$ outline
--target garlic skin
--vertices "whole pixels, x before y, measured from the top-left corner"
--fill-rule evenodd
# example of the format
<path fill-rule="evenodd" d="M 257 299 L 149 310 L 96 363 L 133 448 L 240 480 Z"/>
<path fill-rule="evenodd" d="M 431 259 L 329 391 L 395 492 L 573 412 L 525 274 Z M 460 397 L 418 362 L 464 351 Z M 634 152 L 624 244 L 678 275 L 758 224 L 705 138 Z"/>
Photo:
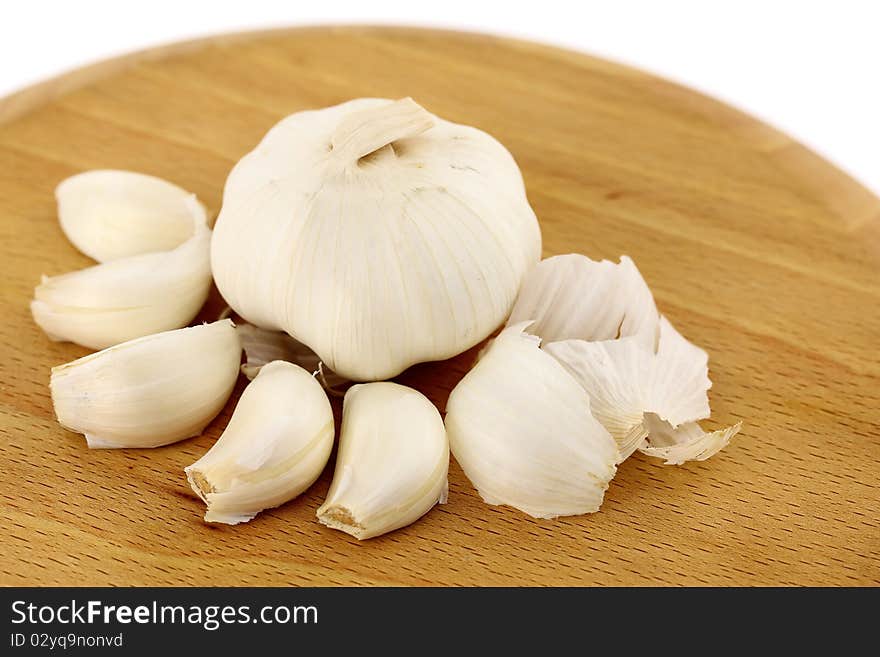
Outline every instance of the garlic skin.
<path fill-rule="evenodd" d="M 143 254 L 123 258 L 77 271 L 53 277 L 45 277 L 37 288 L 30 308 L 35 321 L 53 341 L 70 341 L 92 349 L 102 349 L 140 337 L 185 326 L 196 316 L 208 297 L 211 285 L 210 256 L 211 230 L 201 221 L 191 238 L 170 251 Z"/>
<path fill-rule="evenodd" d="M 708 355 L 683 337 L 664 316 L 660 318 L 658 345 L 656 352 L 633 336 L 616 340 L 589 342 L 582 340 L 565 340 L 545 345 L 544 350 L 558 361 L 589 394 L 594 415 L 608 430 L 618 443 L 622 461 L 638 449 L 649 455 L 665 459 L 667 464 L 680 464 L 690 460 L 704 460 L 724 447 L 739 430 L 739 426 L 709 435 L 703 433 L 696 421 L 710 417 L 708 393 L 711 383 L 708 374 Z"/>
<path fill-rule="evenodd" d="M 664 316 L 660 322 L 657 352 L 633 336 L 619 339 L 590 342 L 583 340 L 564 340 L 543 345 L 544 350 L 558 360 L 590 395 L 592 413 L 608 430 L 618 443 L 623 460 L 643 444 L 648 429 L 642 426 L 645 413 L 655 413 L 674 426 L 710 417 L 708 394 L 711 383 L 708 377 L 708 355 L 680 335 Z"/>
<path fill-rule="evenodd" d="M 330 456 L 334 439 L 334 422 L 332 408 L 321 386 L 309 372 L 290 362 L 274 361 L 263 366 L 244 391 L 224 432 L 208 452 L 185 470 L 190 486 L 207 505 L 204 521 L 231 524 L 249 521 L 262 510 L 279 506 L 301 494 L 320 476 Z"/>
<path fill-rule="evenodd" d="M 617 445 L 606 429 L 591 415 L 589 396 L 559 363 L 539 347 L 540 339 L 525 332 L 529 323 L 524 322 L 505 329 L 494 341 L 478 363 L 458 384 L 449 397 L 445 422 L 453 455 L 485 501 L 490 504 L 506 504 L 537 518 L 550 518 L 598 511 L 610 481 L 615 474 L 618 457 Z"/>
<path fill-rule="evenodd" d="M 130 256 L 173 249 L 191 237 L 194 225 L 208 224 L 205 209 L 194 195 L 165 180 L 136 172 L 117 170 L 92 170 L 75 175 L 62 181 L 55 190 L 60 224 L 65 234 L 77 249 L 99 262 L 106 262 Z"/>
<path fill-rule="evenodd" d="M 742 423 L 738 422 L 733 426 L 706 433 L 697 422 L 688 422 L 675 427 L 652 413 L 645 414 L 644 426 L 648 439 L 644 445 L 640 447 L 640 451 L 649 456 L 664 459 L 664 465 L 680 465 L 690 461 L 704 461 L 717 453 L 729 444 L 730 440 L 740 431 Z"/>
<path fill-rule="evenodd" d="M 651 292 L 633 261 L 628 256 L 621 256 L 619 264 L 605 260 L 595 261 L 581 254 L 566 254 L 544 259 L 528 273 L 519 292 L 515 305 L 507 322 L 507 327 L 530 320 L 529 332 L 542 338 L 545 344 L 570 339 L 593 341 L 610 340 L 633 336 L 640 342 L 656 348 L 659 315 Z"/>
<path fill-rule="evenodd" d="M 236 165 L 225 184 L 224 201 L 212 239 L 212 267 L 217 286 L 229 305 L 247 321 L 265 329 L 283 330 L 316 352 L 325 365 L 344 378 L 359 381 L 389 379 L 417 362 L 450 358 L 480 342 L 502 323 L 510 311 L 524 275 L 540 258 L 541 242 L 537 220 L 527 200 L 520 171 L 507 149 L 481 130 L 441 120 L 410 100 L 358 99 L 329 108 L 292 114 L 271 129 L 259 145 Z"/>
<path fill-rule="evenodd" d="M 342 426 L 334 477 L 325 502 L 317 511 L 318 520 L 329 527 L 343 531 L 361 540 L 377 536 L 411 524 L 437 504 L 446 502 L 449 447 L 442 419 L 435 406 L 419 392 L 396 383 L 381 382 L 355 385 L 349 389 L 344 398 Z"/>
<path fill-rule="evenodd" d="M 89 448 L 125 448 L 158 447 L 200 434 L 204 428 L 222 409 L 233 389 L 239 370 L 241 350 L 239 339 L 231 320 L 223 320 L 214 323 L 159 333 L 117 345 L 52 369 L 50 387 L 54 410 L 60 424 L 69 430 L 84 434 Z"/>
<path fill-rule="evenodd" d="M 622 255 L 619 262 L 595 261 L 578 253 L 546 258 L 526 275 L 507 326 L 528 322 L 528 332 L 542 339 L 542 350 L 557 360 L 588 394 L 593 416 L 608 430 L 618 445 L 621 462 L 637 450 L 666 460 L 666 464 L 679 464 L 689 460 L 703 460 L 723 448 L 739 430 L 739 425 L 706 435 L 695 422 L 710 417 L 709 395 L 708 354 L 685 339 L 657 309 L 652 293 L 632 260 Z M 655 423 L 646 418 L 655 415 Z"/>
<path fill-rule="evenodd" d="M 318 356 L 313 351 L 284 332 L 262 329 L 250 324 L 245 323 L 236 325 L 245 355 L 245 362 L 241 367 L 241 371 L 249 380 L 253 380 L 265 364 L 277 360 L 291 362 L 311 372 L 328 393 L 338 397 L 344 396 L 344 392 L 339 392 L 349 381 L 323 366 Z"/>

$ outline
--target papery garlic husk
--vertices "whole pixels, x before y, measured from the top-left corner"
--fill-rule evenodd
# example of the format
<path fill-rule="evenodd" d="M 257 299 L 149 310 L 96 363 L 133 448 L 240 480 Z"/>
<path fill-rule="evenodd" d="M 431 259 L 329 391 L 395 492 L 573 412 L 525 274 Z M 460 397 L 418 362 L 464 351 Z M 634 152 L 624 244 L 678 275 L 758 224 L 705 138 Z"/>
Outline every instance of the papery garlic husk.
<path fill-rule="evenodd" d="M 686 340 L 658 312 L 651 291 L 631 259 L 621 255 L 620 262 L 594 261 L 578 253 L 551 257 L 540 262 L 525 278 L 507 325 L 530 320 L 528 332 L 543 339 L 542 349 L 559 361 L 589 395 L 593 414 L 617 441 L 621 462 L 638 449 L 672 463 L 704 459 L 720 450 L 740 428 L 736 426 L 707 436 L 695 423 L 710 416 L 708 393 L 710 386 L 707 353 Z M 658 423 L 650 424 L 646 419 L 647 414 L 657 415 Z M 650 428 L 664 433 L 652 442 Z"/>
<path fill-rule="evenodd" d="M 527 274 L 507 323 L 507 327 L 530 320 L 529 332 L 542 338 L 544 343 L 573 339 L 592 341 L 609 340 L 631 336 L 652 348 L 656 346 L 659 315 L 651 292 L 633 261 L 628 256 L 621 256 L 619 264 L 605 260 L 594 261 L 580 254 L 566 254 L 544 259 Z"/>
<path fill-rule="evenodd" d="M 318 520 L 329 527 L 343 531 L 361 540 L 377 536 L 411 524 L 425 514 L 437 503 L 445 503 L 448 489 L 449 447 L 442 419 L 435 406 L 422 394 L 410 388 L 389 382 L 354 385 L 344 397 L 342 425 L 334 477 L 325 502 L 317 511 Z"/>
<path fill-rule="evenodd" d="M 67 178 L 58 185 L 55 192 L 61 228 L 70 241 L 82 252 L 101 263 L 144 253 L 166 251 L 177 247 L 193 235 L 195 226 L 207 223 L 206 211 L 194 195 L 165 180 L 136 172 L 117 170 L 92 170 Z"/>
<path fill-rule="evenodd" d="M 248 521 L 262 510 L 279 506 L 291 500 L 307 489 L 321 474 L 330 456 L 334 438 L 334 422 L 332 409 L 323 388 L 308 371 L 290 362 L 274 361 L 261 367 L 259 373 L 243 392 L 226 429 L 211 449 L 197 461 L 184 469 L 191 487 L 207 505 L 204 521 L 232 524 Z"/>
<path fill-rule="evenodd" d="M 618 454 L 616 443 L 607 430 L 591 414 L 590 399 L 584 390 L 556 360 L 540 348 L 540 339 L 525 332 L 528 321 L 510 327 L 501 332 L 481 359 L 453 390 L 447 403 L 446 426 L 452 453 L 487 504 L 507 504 L 539 519 L 596 512 L 602 504 L 604 493 L 615 473 Z"/>
<path fill-rule="evenodd" d="M 350 381 L 325 368 L 316 353 L 284 332 L 264 329 L 245 323 L 236 326 L 245 356 L 245 361 L 240 368 L 242 372 L 250 381 L 255 378 L 263 366 L 270 362 L 279 360 L 293 363 L 309 371 L 329 393 L 335 396 L 344 396 L 340 389 Z"/>
<path fill-rule="evenodd" d="M 142 254 L 118 259 L 81 270 L 53 277 L 43 277 L 42 283 L 36 288 L 31 310 L 35 321 L 52 340 L 73 342 L 94 349 L 102 349 L 139 337 L 186 326 L 197 315 L 206 300 L 211 288 L 210 253 L 211 230 L 198 218 L 194 234 L 184 243 L 169 251 Z"/>
<path fill-rule="evenodd" d="M 510 311 L 524 275 L 540 258 L 541 242 L 537 220 L 527 200 L 521 174 L 509 151 L 483 131 L 439 119 L 411 100 L 357 99 L 334 107 L 294 114 L 273 127 L 254 151 L 243 157 L 228 177 L 212 243 L 212 267 L 217 286 L 229 305 L 245 320 L 263 328 L 283 330 L 315 351 L 326 366 L 344 378 L 359 381 L 387 379 L 418 362 L 447 359 L 479 343 L 502 323 Z"/>
<path fill-rule="evenodd" d="M 690 429 L 674 434 L 674 428 L 691 425 L 710 416 L 708 394 L 711 384 L 708 374 L 708 355 L 683 337 L 664 316 L 660 319 L 656 352 L 635 336 L 613 340 L 590 342 L 582 340 L 565 340 L 544 345 L 544 350 L 558 360 L 589 394 L 593 414 L 609 431 L 618 443 L 622 461 L 638 449 L 648 454 L 666 459 L 668 463 L 679 463 L 693 459 L 704 460 L 721 449 L 738 429 L 726 435 L 726 439 L 710 440 L 715 449 L 697 448 L 695 444 L 704 445 L 707 439 Z M 648 448 L 655 446 L 669 446 L 681 442 L 673 454 Z M 664 427 L 668 428 L 654 445 L 652 431 L 660 431 Z M 657 422 L 647 422 L 646 415 L 653 415 Z"/>
<path fill-rule="evenodd" d="M 232 392 L 239 370 L 241 350 L 239 339 L 231 320 L 223 320 L 214 323 L 159 333 L 117 345 L 52 369 L 50 385 L 55 413 L 60 424 L 70 430 L 84 434 L 89 448 L 132 448 L 161 446 L 200 434 L 204 428 L 221 410 Z"/>
<path fill-rule="evenodd" d="M 654 413 L 647 413 L 643 422 L 648 439 L 639 450 L 650 456 L 663 459 L 666 465 L 680 465 L 689 461 L 704 461 L 723 449 L 740 430 L 743 423 L 739 422 L 732 426 L 709 432 L 704 431 L 697 422 L 690 422 L 674 427 L 668 422 L 661 419 Z"/>

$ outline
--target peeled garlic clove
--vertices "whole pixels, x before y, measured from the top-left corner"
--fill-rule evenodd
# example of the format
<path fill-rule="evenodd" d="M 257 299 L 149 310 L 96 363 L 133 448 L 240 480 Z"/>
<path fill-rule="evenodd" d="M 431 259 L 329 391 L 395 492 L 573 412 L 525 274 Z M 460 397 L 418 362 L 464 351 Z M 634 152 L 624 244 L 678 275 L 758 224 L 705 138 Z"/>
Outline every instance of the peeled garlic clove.
<path fill-rule="evenodd" d="M 291 115 L 272 128 L 259 145 L 235 166 L 226 183 L 223 206 L 214 231 L 211 262 L 217 286 L 227 303 L 247 321 L 263 328 L 283 330 L 315 351 L 328 368 L 351 381 L 388 379 L 417 362 L 447 359 L 479 343 L 502 324 L 510 311 L 525 273 L 539 260 L 541 248 L 539 226 L 527 199 L 520 172 L 509 152 L 487 133 L 437 118 L 411 100 L 358 99 L 333 107 Z"/>
<path fill-rule="evenodd" d="M 594 342 L 579 340 L 566 340 L 545 345 L 544 350 L 562 364 L 589 395 L 594 416 L 605 426 L 617 442 L 623 459 L 642 446 L 650 431 L 644 421 L 645 413 L 653 413 L 674 427 L 710 417 L 708 391 L 711 385 L 708 375 L 708 357 L 706 352 L 689 342 L 664 317 L 660 319 L 658 346 L 656 353 L 636 337 Z"/>
<path fill-rule="evenodd" d="M 703 461 L 714 455 L 728 444 L 733 436 L 741 430 L 741 421 L 727 428 L 706 433 L 696 422 L 685 423 L 676 428 L 653 413 L 648 413 L 645 417 L 645 428 L 649 439 L 639 450 L 649 456 L 664 459 L 666 465 L 679 465 L 692 460 Z"/>
<path fill-rule="evenodd" d="M 572 339 L 591 341 L 609 340 L 630 336 L 639 336 L 639 340 L 654 348 L 659 317 L 651 292 L 632 260 L 626 256 L 621 256 L 619 264 L 604 260 L 596 262 L 578 253 L 547 258 L 539 263 L 526 275 L 507 324 L 509 326 L 525 321 L 533 322 L 527 331 L 540 337 L 546 343 Z"/>
<path fill-rule="evenodd" d="M 526 322 L 506 328 L 494 341 L 484 356 L 453 390 L 447 403 L 446 426 L 453 454 L 486 503 L 509 505 L 537 518 L 550 518 L 598 511 L 605 491 L 616 470 L 618 451 L 614 439 L 592 415 L 588 395 L 559 363 L 539 347 L 540 339 L 525 332 Z"/>
<path fill-rule="evenodd" d="M 194 235 L 181 245 L 169 251 L 131 256 L 55 277 L 45 277 L 36 289 L 31 308 L 35 322 L 55 341 L 70 341 L 94 349 L 101 349 L 139 337 L 184 326 L 196 316 L 206 300 L 211 288 L 210 253 L 211 232 L 203 222 L 196 226 Z"/>
<path fill-rule="evenodd" d="M 70 177 L 61 182 L 55 190 L 61 227 L 68 238 L 80 251 L 101 263 L 139 254 L 170 250 L 181 244 L 193 235 L 193 226 L 207 223 L 206 211 L 194 195 L 164 180 L 152 176 L 128 171 L 112 170 L 92 170 Z"/>
<path fill-rule="evenodd" d="M 84 434 L 89 448 L 156 447 L 198 435 L 223 407 L 232 391 L 239 371 L 241 346 L 233 324 L 229 319 L 213 323 L 151 335 L 118 345 L 52 369 L 50 385 L 53 404 L 59 423 L 67 429 Z"/>
<path fill-rule="evenodd" d="M 211 449 L 201 459 L 184 469 L 191 487 L 207 505 L 204 521 L 232 524 L 248 521 L 262 510 L 279 506 L 301 494 L 319 477 L 330 456 L 334 437 L 333 411 L 321 386 L 309 372 L 289 362 L 274 361 L 264 365 L 242 394 L 226 429 Z"/>
<path fill-rule="evenodd" d="M 405 526 L 417 520 L 435 505 L 446 501 L 449 448 L 442 419 L 435 406 L 419 392 L 396 383 L 381 382 L 354 386 L 345 394 L 341 434 L 334 477 L 326 500 L 316 513 L 319 521 L 329 527 L 343 531 L 359 539 L 371 538 Z"/>

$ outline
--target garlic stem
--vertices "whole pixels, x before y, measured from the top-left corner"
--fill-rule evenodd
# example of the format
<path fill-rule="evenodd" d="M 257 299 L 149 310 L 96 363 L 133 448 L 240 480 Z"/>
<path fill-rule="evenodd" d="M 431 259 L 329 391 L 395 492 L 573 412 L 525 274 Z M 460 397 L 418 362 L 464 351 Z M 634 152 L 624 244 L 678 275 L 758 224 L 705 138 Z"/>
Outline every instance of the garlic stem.
<path fill-rule="evenodd" d="M 352 113 L 342 120 L 331 138 L 331 161 L 343 168 L 349 167 L 362 158 L 399 140 L 415 136 L 433 127 L 435 122 L 433 116 L 409 97 Z"/>

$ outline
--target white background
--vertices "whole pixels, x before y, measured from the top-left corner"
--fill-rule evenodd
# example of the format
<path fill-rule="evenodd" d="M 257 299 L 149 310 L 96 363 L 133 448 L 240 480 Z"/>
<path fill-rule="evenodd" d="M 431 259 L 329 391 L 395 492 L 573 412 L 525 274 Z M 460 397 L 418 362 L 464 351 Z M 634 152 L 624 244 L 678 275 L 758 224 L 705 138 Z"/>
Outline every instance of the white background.
<path fill-rule="evenodd" d="M 735 2 L 682 1 L 560 2 L 549 0 L 491 2 L 440 0 L 435 2 L 366 0 L 358 2 L 254 0 L 199 2 L 156 0 L 137 2 L 85 0 L 6 2 L 0 22 L 0 95 L 89 62 L 145 47 L 213 33 L 297 24 L 370 22 L 450 27 L 523 37 L 601 55 L 654 72 L 718 97 L 780 128 L 821 153 L 873 189 L 880 190 L 880 2 L 840 0 L 801 2 L 739 0 Z"/>

